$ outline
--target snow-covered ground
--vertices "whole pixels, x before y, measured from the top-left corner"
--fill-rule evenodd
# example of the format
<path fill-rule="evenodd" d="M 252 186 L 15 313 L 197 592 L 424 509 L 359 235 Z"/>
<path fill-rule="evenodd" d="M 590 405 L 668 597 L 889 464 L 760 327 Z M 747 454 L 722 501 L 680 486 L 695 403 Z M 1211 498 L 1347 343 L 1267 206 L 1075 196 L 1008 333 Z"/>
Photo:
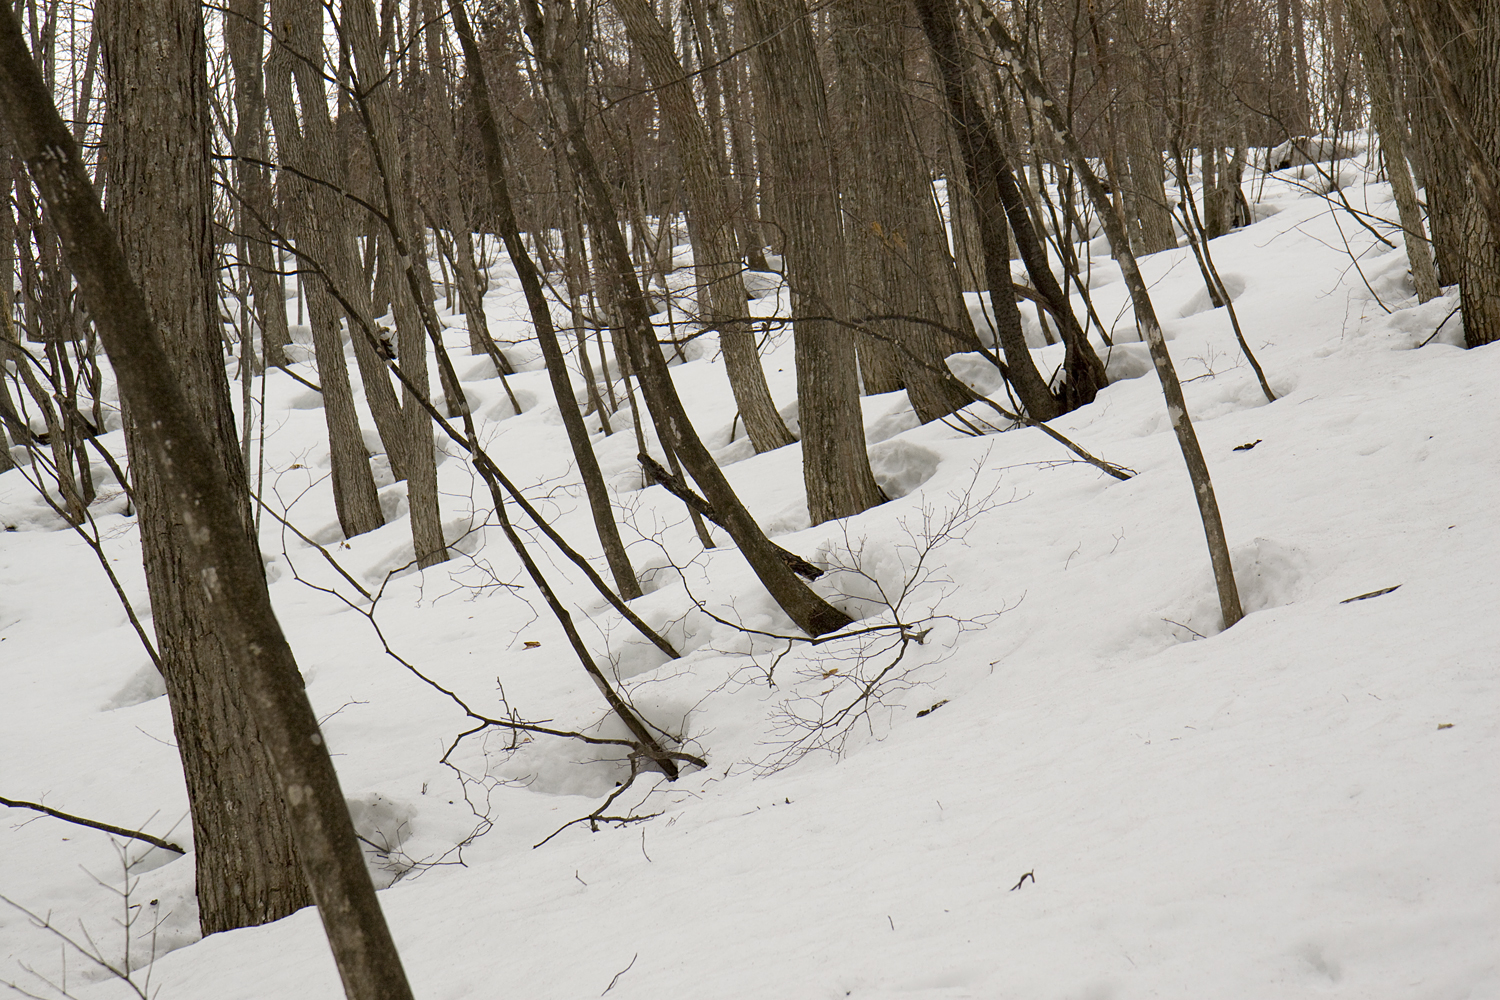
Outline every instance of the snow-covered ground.
<path fill-rule="evenodd" d="M 1124 483 L 1101 474 L 1032 429 L 978 437 L 914 421 L 902 393 L 864 401 L 871 462 L 894 501 L 845 522 L 808 527 L 797 445 L 756 457 L 730 435 L 734 403 L 708 337 L 674 371 L 688 407 L 746 503 L 784 547 L 836 567 L 818 586 L 872 625 L 893 620 L 875 586 L 927 640 L 897 655 L 889 634 L 804 646 L 740 632 L 714 617 L 778 635 L 793 631 L 730 546 L 702 552 L 680 506 L 658 488 L 640 491 L 628 410 L 594 440 L 649 593 L 635 607 L 685 653 L 672 663 L 637 637 L 538 536 L 544 565 L 640 710 L 710 764 L 673 782 L 643 775 L 608 810 L 643 822 L 559 828 L 594 811 L 628 772 L 596 748 L 544 737 L 515 749 L 499 730 L 469 738 L 440 760 L 467 723 L 460 709 L 383 651 L 364 600 L 309 546 L 265 517 L 261 536 L 273 592 L 363 834 L 394 849 L 375 862 L 385 908 L 418 998 L 643 998 L 1500 998 L 1500 512 L 1500 348 L 1464 351 L 1455 295 L 1417 306 L 1403 257 L 1322 200 L 1276 178 L 1253 186 L 1259 222 L 1212 245 L 1246 333 L 1280 398 L 1269 406 L 1185 248 L 1143 261 L 1214 477 L 1248 617 L 1222 633 L 1202 530 L 1155 376 L 1132 332 L 1118 271 L 1097 246 L 1092 279 L 1099 314 L 1117 326 L 1108 390 L 1053 425 L 1098 455 L 1139 473 Z M 0 793 L 191 843 L 186 800 L 163 690 L 92 552 L 56 520 L 17 470 L 0 478 Z M 333 513 L 318 396 L 276 372 L 267 386 L 265 498 L 379 597 L 372 614 L 394 652 L 483 712 L 614 734 L 599 697 L 495 528 L 482 486 L 452 445 L 438 472 L 454 560 L 424 573 L 401 571 L 412 551 L 405 518 L 344 544 Z M 0 826 L 0 892 L 119 960 L 135 917 L 130 959 L 165 999 L 336 998 L 339 985 L 315 912 L 197 942 L 192 860 L 13 809 Z M 515 415 L 487 361 L 458 360 L 493 455 L 583 551 L 598 554 L 557 411 L 537 361 L 511 380 L 525 412 Z M 0 978 L 53 997 L 43 978 L 90 999 L 130 994 L 14 909 L 0 905 Z M 135 529 L 118 496 L 94 507 L 105 550 L 138 610 L 147 610 Z M 497 337 L 522 337 L 523 304 L 507 267 L 486 302 Z M 789 335 L 765 359 L 773 395 L 795 414 Z M 1352 175 L 1356 207 L 1394 219 L 1388 188 Z M 951 363 L 988 392 L 999 387 L 973 358 Z M 859 706 L 855 688 L 886 671 L 870 703 Z M 388 513 L 403 511 L 402 484 L 384 485 Z M 1062 360 L 1056 347 L 1036 352 L 1047 372 Z M 853 703 L 845 725 L 813 727 Z"/>

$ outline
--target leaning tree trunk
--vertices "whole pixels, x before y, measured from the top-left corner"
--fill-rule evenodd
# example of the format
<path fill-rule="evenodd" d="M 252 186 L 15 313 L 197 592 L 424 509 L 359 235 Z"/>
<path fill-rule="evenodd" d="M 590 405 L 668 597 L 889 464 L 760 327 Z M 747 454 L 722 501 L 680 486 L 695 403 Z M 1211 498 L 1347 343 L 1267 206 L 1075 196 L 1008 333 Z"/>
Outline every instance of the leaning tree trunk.
<path fill-rule="evenodd" d="M 975 0 L 970 0 L 970 11 L 992 40 L 997 61 L 1010 67 L 1029 102 L 1039 106 L 1059 146 L 1071 162 L 1099 216 L 1129 292 L 1139 328 L 1148 347 L 1163 390 L 1169 417 L 1194 488 L 1214 571 L 1224 628 L 1233 627 L 1243 616 L 1226 537 L 1207 465 L 1188 413 L 1182 391 L 1147 286 L 1131 250 L 1126 227 L 1045 84 L 1019 56 L 1020 48 L 994 14 Z"/>
<path fill-rule="evenodd" d="M 625 24 L 633 47 L 639 52 L 655 88 L 659 110 L 675 142 L 674 146 L 688 196 L 690 229 L 700 287 L 707 289 L 706 323 L 717 327 L 732 392 L 752 443 L 758 453 L 778 448 L 794 441 L 776 409 L 765 380 L 757 350 L 755 335 L 746 315 L 746 290 L 743 282 L 740 249 L 735 239 L 731 194 L 721 174 L 714 141 L 700 117 L 691 86 L 673 50 L 670 36 L 644 0 L 616 0 L 615 6 Z"/>
<path fill-rule="evenodd" d="M 694 429 L 681 402 L 651 325 L 649 304 L 642 292 L 617 220 L 610 193 L 583 132 L 582 114 L 552 53 L 556 18 L 544 20 L 537 0 L 522 0 L 528 32 L 532 39 L 567 156 L 582 189 L 584 207 L 600 240 L 599 253 L 617 292 L 623 340 L 664 449 L 679 456 L 754 571 L 781 608 L 801 629 L 816 637 L 850 625 L 851 619 L 822 599 L 797 577 L 743 506 Z M 498 130 L 491 120 L 482 133 L 491 167 L 492 190 L 503 196 Z"/>
<path fill-rule="evenodd" d="M 839 202 L 840 191 L 823 84 L 804 0 L 745 0 L 748 27 L 759 42 L 755 49 L 766 103 L 756 111 L 767 136 L 772 169 L 777 176 L 775 214 L 785 238 L 785 272 L 791 291 L 804 478 L 809 513 L 813 524 L 858 513 L 885 500 L 872 474 L 866 449 L 853 335 L 846 325 L 851 318 Z"/>
<path fill-rule="evenodd" d="M 1058 402 L 1037 369 L 1024 337 L 1013 288 L 1005 206 L 1002 200 L 1002 186 L 1008 175 L 1012 189 L 1015 185 L 996 135 L 976 100 L 973 83 L 959 39 L 956 12 L 952 0 L 915 0 L 917 12 L 940 72 L 945 100 L 957 138 L 974 204 L 983 251 L 984 268 L 1009 381 L 1030 417 L 1042 422 L 1061 413 Z"/>
<path fill-rule="evenodd" d="M 231 495 L 242 546 L 254 552 L 245 470 L 240 461 L 220 343 L 212 231 L 204 35 L 200 6 L 191 0 L 105 0 L 98 8 L 108 99 L 105 139 L 110 214 L 129 264 L 164 339 L 167 358 L 193 417 L 206 429 Z M 270 922 L 312 902 L 274 767 L 244 694 L 241 651 L 234 649 L 224 598 L 215 600 L 188 554 L 196 548 L 195 523 L 179 506 L 149 415 L 129 396 L 124 405 L 125 426 L 151 607 L 180 757 L 184 766 L 193 820 L 200 923 L 204 933 Z"/>
<path fill-rule="evenodd" d="M 642 591 L 619 534 L 608 491 L 578 406 L 565 360 L 551 316 L 540 275 L 521 241 L 519 226 L 511 202 L 503 157 L 480 56 L 463 7 L 456 4 L 451 10 L 472 82 L 476 113 L 479 118 L 492 211 L 499 232 L 520 280 L 557 402 L 580 471 L 600 542 L 620 596 L 627 601 L 641 596 Z M 580 356 L 587 348 L 582 336 L 578 337 Z"/>

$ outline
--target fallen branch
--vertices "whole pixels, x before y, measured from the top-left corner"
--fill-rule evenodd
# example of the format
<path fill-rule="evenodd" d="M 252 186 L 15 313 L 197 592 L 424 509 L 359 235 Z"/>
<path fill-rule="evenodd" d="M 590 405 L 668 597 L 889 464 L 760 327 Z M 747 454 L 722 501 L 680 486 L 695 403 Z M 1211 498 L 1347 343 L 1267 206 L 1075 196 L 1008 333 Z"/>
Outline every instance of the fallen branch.
<path fill-rule="evenodd" d="M 62 812 L 42 804 L 0 797 L 0 804 L 8 807 L 30 809 L 78 825 L 145 842 L 157 847 L 182 855 L 186 854 L 185 849 L 175 844 L 145 833 Z"/>

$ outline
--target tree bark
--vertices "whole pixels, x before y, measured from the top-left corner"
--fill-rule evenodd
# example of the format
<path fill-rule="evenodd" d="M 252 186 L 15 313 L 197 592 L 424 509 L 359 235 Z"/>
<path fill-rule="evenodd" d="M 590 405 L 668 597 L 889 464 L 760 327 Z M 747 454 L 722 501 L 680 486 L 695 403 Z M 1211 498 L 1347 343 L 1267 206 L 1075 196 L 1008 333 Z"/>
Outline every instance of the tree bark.
<path fill-rule="evenodd" d="M 286 63 L 285 44 L 303 48 L 321 33 L 321 15 L 316 5 L 302 2 L 284 3 L 277 0 L 272 10 L 284 35 L 269 75 L 267 93 L 281 160 L 289 168 L 281 179 L 284 212 L 288 228 L 299 249 L 328 273 L 303 278 L 329 440 L 332 487 L 340 526 L 347 538 L 383 527 L 384 518 L 364 442 L 346 362 L 341 324 L 342 314 L 329 283 L 349 284 L 347 270 L 338 267 L 342 253 L 347 254 L 347 210 L 330 186 L 338 181 L 332 157 L 324 143 L 332 141 L 318 120 L 314 103 L 325 101 L 321 78 L 305 73 L 298 85 L 312 88 L 301 92 L 302 119 L 298 122 L 292 99 L 292 70 Z M 320 185 L 307 177 L 325 180 Z"/>
<path fill-rule="evenodd" d="M 618 304 L 628 359 L 636 373 L 663 447 L 678 455 L 709 501 L 754 571 L 789 617 L 809 635 L 819 636 L 847 626 L 852 620 L 809 589 L 789 568 L 734 493 L 688 419 L 651 326 L 649 305 L 639 285 L 606 185 L 583 133 L 581 113 L 551 53 L 550 27 L 536 0 L 522 0 L 527 32 L 532 38 L 547 90 L 561 131 L 560 139 L 582 187 L 584 207 L 593 222 L 600 253 L 619 294 Z M 488 157 L 499 158 L 498 129 L 491 126 L 484 134 Z"/>
<path fill-rule="evenodd" d="M 210 207 L 205 46 L 200 6 L 191 0 L 107 0 L 98 7 L 108 101 L 105 137 L 110 217 L 154 322 L 163 331 L 167 368 L 158 377 L 178 381 L 190 416 L 215 442 L 208 462 L 232 499 L 232 520 L 218 530 L 237 531 L 236 548 L 256 558 L 245 473 L 241 465 L 220 344 Z M 148 407 L 135 395 L 122 406 L 154 625 L 192 810 L 201 926 L 204 934 L 276 920 L 311 901 L 285 804 L 259 726 L 244 701 L 241 652 L 232 647 L 231 608 L 198 580 L 192 514 L 180 508 L 182 499 Z M 103 309 L 95 305 L 95 320 L 103 325 Z"/>
<path fill-rule="evenodd" d="M 929 366 L 942 370 L 947 354 L 971 349 L 972 326 L 932 196 L 930 175 L 912 136 L 910 101 L 898 82 L 905 78 L 905 46 L 901 18 L 906 6 L 901 0 L 841 0 L 833 9 L 846 141 L 841 151 L 846 244 L 850 260 L 852 305 L 856 315 L 902 318 L 862 321 L 873 329 L 858 342 L 860 368 L 866 394 L 906 388 L 914 410 L 924 423 L 965 406 L 971 400 Z M 920 364 L 910 363 L 898 346 L 904 347 Z"/>
<path fill-rule="evenodd" d="M 1194 488 L 1214 571 L 1224 628 L 1233 627 L 1243 616 L 1226 537 L 1207 465 L 1187 410 L 1182 390 L 1145 282 L 1132 252 L 1122 216 L 1115 211 L 1103 186 L 1044 83 L 1019 57 L 1019 47 L 991 12 L 976 0 L 970 0 L 970 11 L 992 40 L 997 59 L 1012 68 L 1028 100 L 1039 105 L 1057 142 L 1072 163 L 1101 220 L 1130 295 L 1142 337 L 1146 342 L 1163 390 L 1169 417 Z"/>
<path fill-rule="evenodd" d="M 234 71 L 234 97 L 237 121 L 233 145 L 236 160 L 234 169 L 239 197 L 238 223 L 249 250 L 248 268 L 256 318 L 262 342 L 262 363 L 268 367 L 286 365 L 285 345 L 290 341 L 284 296 L 273 256 L 270 236 L 261 221 L 274 218 L 274 206 L 266 168 L 259 162 L 267 159 L 265 127 L 266 105 L 262 70 L 265 27 L 265 0 L 228 0 L 224 23 L 225 43 Z"/>
<path fill-rule="evenodd" d="M 1415 288 L 1420 302 L 1426 302 L 1441 293 L 1406 155 L 1405 128 L 1397 115 L 1390 64 L 1387 54 L 1390 38 L 1382 0 L 1352 0 L 1347 9 L 1355 39 L 1362 52 L 1370 98 L 1371 118 L 1380 139 L 1380 145 L 1397 208 Z"/>
<path fill-rule="evenodd" d="M 417 567 L 426 569 L 449 559 L 440 516 L 433 436 L 428 416 L 411 396 L 428 391 L 427 341 L 421 312 L 425 304 L 418 297 L 430 293 L 430 287 L 410 288 L 406 276 L 412 269 L 430 285 L 423 249 L 407 241 L 405 253 L 383 262 L 390 266 L 390 291 L 397 328 L 396 354 L 412 388 L 403 387 L 400 421 L 408 450 L 408 504 Z M 390 76 L 378 42 L 378 23 L 370 0 L 351 0 L 345 5 L 342 29 L 352 50 L 357 111 L 378 173 L 374 182 L 382 187 L 381 204 L 386 215 L 383 245 L 415 230 L 408 175 L 399 169 Z M 460 388 L 445 385 L 451 411 L 467 409 Z"/>
<path fill-rule="evenodd" d="M 1117 35 L 1120 41 L 1119 75 L 1125 150 L 1135 221 L 1142 255 L 1177 247 L 1171 209 L 1164 188 L 1163 155 L 1154 113 L 1148 102 L 1147 82 L 1151 67 L 1143 55 L 1138 33 L 1146 30 L 1145 4 L 1140 0 L 1128 0 L 1121 10 Z"/>

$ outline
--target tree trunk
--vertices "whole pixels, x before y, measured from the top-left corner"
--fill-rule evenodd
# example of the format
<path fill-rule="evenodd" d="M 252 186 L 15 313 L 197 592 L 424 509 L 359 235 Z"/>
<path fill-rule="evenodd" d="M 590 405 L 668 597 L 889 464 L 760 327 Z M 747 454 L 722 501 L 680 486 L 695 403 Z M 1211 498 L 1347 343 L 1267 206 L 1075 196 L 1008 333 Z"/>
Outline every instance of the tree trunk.
<path fill-rule="evenodd" d="M 838 179 L 822 77 L 803 0 L 746 0 L 744 11 L 750 31 L 761 42 L 754 48 L 767 99 L 757 112 L 767 135 L 772 170 L 778 177 L 777 221 L 785 239 L 785 272 L 791 291 L 804 478 L 810 517 L 814 524 L 856 514 L 885 500 L 873 477 L 866 449 L 853 335 L 846 325 L 850 315 Z"/>
<path fill-rule="evenodd" d="M 969 189 L 973 192 L 987 282 L 1007 369 L 1007 377 L 1028 414 L 1035 420 L 1048 421 L 1060 413 L 1058 402 L 1039 373 L 1025 341 L 1013 288 L 1005 207 L 1002 201 L 1002 184 L 1009 171 L 997 138 L 978 104 L 958 36 L 956 11 L 951 0 L 915 0 L 916 8 L 940 72 L 945 99 L 963 158 Z"/>
<path fill-rule="evenodd" d="M 1406 157 L 1405 128 L 1397 115 L 1388 50 L 1391 41 L 1382 0 L 1352 0 L 1347 9 L 1355 39 L 1362 52 L 1370 96 L 1371 118 L 1380 139 L 1380 145 L 1396 203 L 1415 288 L 1420 302 L 1425 302 L 1441 293 L 1427 238 L 1421 212 Z"/>
<path fill-rule="evenodd" d="M 405 259 L 386 259 L 392 304 L 397 326 L 396 356 L 412 387 L 404 387 L 399 419 L 408 450 L 406 473 L 411 527 L 417 566 L 425 569 L 448 560 L 440 514 L 432 428 L 428 416 L 411 395 L 428 391 L 427 345 L 418 295 L 429 294 L 425 252 L 409 242 Z M 408 177 L 400 170 L 390 86 L 375 86 L 375 81 L 385 79 L 388 68 L 378 42 L 378 23 L 370 0 L 352 0 L 345 7 L 342 29 L 353 52 L 356 93 L 362 94 L 357 110 L 376 170 L 375 183 L 383 190 L 379 202 L 385 211 L 390 232 L 383 233 L 382 245 L 415 230 Z M 455 386 L 444 386 L 451 412 L 467 409 L 461 390 Z M 418 289 L 410 288 L 405 273 L 410 268 L 427 281 Z"/>
<path fill-rule="evenodd" d="M 973 330 L 932 197 L 930 176 L 912 136 L 910 102 L 897 81 L 904 79 L 905 48 L 901 18 L 905 8 L 901 0 L 843 0 L 834 7 L 836 50 L 840 65 L 846 139 L 843 152 L 845 236 L 851 262 L 851 294 L 856 315 L 882 317 L 862 320 L 871 330 L 859 339 L 860 368 L 866 394 L 906 388 L 914 410 L 923 423 L 945 415 L 970 403 L 970 398 L 939 373 L 948 354 L 973 348 L 964 340 Z"/>
<path fill-rule="evenodd" d="M 1119 80 L 1125 151 L 1134 216 L 1142 255 L 1176 247 L 1176 235 L 1164 185 L 1162 146 L 1155 126 L 1158 115 L 1148 103 L 1147 80 L 1151 69 L 1142 52 L 1137 33 L 1146 31 L 1145 5 L 1141 0 L 1130 0 L 1122 10 L 1117 35 L 1120 40 Z"/>
<path fill-rule="evenodd" d="M 335 300 L 335 292 L 345 294 L 336 277 L 322 276 L 305 281 L 308 311 L 329 438 L 332 487 L 340 525 L 347 538 L 383 527 L 384 518 L 368 457 L 347 369 L 341 323 L 343 312 Z M 336 182 L 331 157 L 318 141 L 323 131 L 309 107 L 325 98 L 320 78 L 313 76 L 310 91 L 301 92 L 302 122 L 296 121 L 291 91 L 291 74 L 282 51 L 273 62 L 267 89 L 281 159 L 290 169 L 281 180 L 284 206 L 290 236 L 296 239 L 298 249 L 327 271 L 335 271 L 346 210 L 330 186 L 309 182 L 304 175 Z M 319 8 L 309 3 L 283 4 L 277 0 L 273 12 L 285 35 L 282 44 L 302 48 L 321 33 Z"/>
<path fill-rule="evenodd" d="M 205 48 L 200 5 L 189 0 L 106 0 L 98 8 L 108 100 L 105 137 L 110 214 L 127 259 L 163 339 L 171 374 L 180 384 L 191 415 L 206 431 L 237 522 L 219 529 L 239 531 L 238 547 L 254 556 L 250 509 L 220 347 L 210 206 Z M 123 411 L 150 601 L 178 747 L 184 767 L 193 819 L 200 921 L 204 933 L 270 922 L 312 902 L 272 761 L 243 693 L 241 651 L 234 649 L 223 596 L 216 601 L 197 576 L 195 524 L 179 504 L 172 468 L 162 468 L 158 429 L 139 398 L 126 398 Z"/>
<path fill-rule="evenodd" d="M 252 746 L 275 761 L 276 779 L 266 791 L 236 805 L 263 807 L 238 814 L 238 826 L 261 831 L 291 822 L 349 1000 L 410 1000 L 411 993 L 371 884 L 339 784 L 288 644 L 273 615 L 257 548 L 245 530 L 246 496 L 227 481 L 222 463 L 238 454 L 205 432 L 198 405 L 183 392 L 139 286 L 99 207 L 78 153 L 27 54 L 19 23 L 8 11 L 0 17 L 0 111 L 49 206 L 84 298 L 90 305 L 116 373 L 124 410 L 135 415 L 136 454 L 158 475 L 159 494 L 181 521 L 183 583 L 214 611 L 214 626 L 221 628 L 226 670 L 205 676 L 211 686 L 232 691 L 237 711 L 231 718 L 199 717 L 197 727 L 225 725 L 229 749 Z M 168 43 L 157 48 L 162 75 L 137 79 L 169 81 L 167 66 L 191 78 L 203 64 Z M 268 884 L 226 883 L 256 909 L 271 900 L 246 894 L 263 888 L 282 904 L 288 898 Z M 176 37 L 179 46 L 196 40 L 201 59 L 202 33 L 188 20 Z M 172 127 L 194 126 L 188 114 L 171 120 Z M 210 844 L 195 830 L 199 860 Z M 229 768 L 227 778 L 247 781 L 250 773 Z M 101 25 L 119 13 L 99 7 Z M 207 159 L 186 155 L 204 171 Z M 258 854 L 254 859 L 262 867 L 272 859 Z M 179 198 L 184 189 L 162 185 Z"/>
<path fill-rule="evenodd" d="M 262 221 L 274 219 L 273 198 L 265 166 L 249 160 L 267 161 L 265 126 L 266 105 L 262 71 L 265 23 L 265 0 L 229 0 L 224 22 L 225 43 L 234 71 L 234 97 L 237 121 L 233 145 L 236 158 L 235 175 L 240 203 L 236 205 L 239 228 L 248 246 L 249 278 L 262 345 L 262 363 L 267 366 L 286 365 L 284 347 L 290 340 L 284 299 L 272 251 L 271 238 Z"/>
<path fill-rule="evenodd" d="M 1131 298 L 1138 325 L 1148 347 L 1164 393 L 1168 414 L 1192 483 L 1213 566 L 1224 629 L 1234 626 L 1243 616 L 1226 537 L 1207 465 L 1185 404 L 1182 390 L 1145 282 L 1132 252 L 1123 220 L 1110 203 L 1108 195 L 1059 110 L 1056 101 L 1036 74 L 1019 57 L 1019 47 L 989 9 L 981 7 L 978 0 L 970 0 L 970 12 L 992 39 L 997 59 L 1012 68 L 1028 100 L 1040 107 L 1059 145 L 1072 163 L 1101 220 Z"/>
<path fill-rule="evenodd" d="M 715 143 L 700 117 L 689 82 L 672 49 L 670 36 L 644 0 L 616 0 L 615 6 L 624 21 L 633 46 L 641 56 L 655 88 L 659 110 L 673 139 L 689 202 L 689 222 L 699 283 L 707 292 L 705 323 L 717 327 L 731 388 L 746 428 L 757 453 L 778 448 L 795 441 L 782 420 L 769 393 L 757 350 L 755 334 L 746 317 L 746 292 L 742 275 L 743 268 L 732 219 L 730 192 L 722 178 Z"/>
<path fill-rule="evenodd" d="M 584 207 L 593 222 L 600 252 L 619 294 L 623 337 L 631 366 L 637 374 L 662 446 L 678 455 L 723 520 L 723 524 L 773 598 L 799 627 L 814 637 L 846 627 L 851 620 L 808 588 L 789 568 L 738 499 L 689 421 L 651 327 L 649 307 L 630 261 L 608 189 L 584 135 L 582 115 L 551 51 L 556 18 L 544 21 L 537 0 L 522 0 L 526 20 L 561 135 L 560 139 L 582 187 Z M 498 128 L 486 129 L 487 157 L 498 163 Z M 497 173 L 491 168 L 492 188 L 501 189 L 495 182 Z"/>
<path fill-rule="evenodd" d="M 1495 2 L 1472 3 L 1475 55 L 1469 69 L 1465 98 L 1478 156 L 1489 165 L 1490 181 L 1488 191 L 1478 176 L 1482 168 L 1471 167 L 1470 193 L 1465 214 L 1465 248 L 1461 287 L 1467 347 L 1476 347 L 1500 340 L 1500 209 L 1493 177 L 1500 168 L 1500 13 Z"/>

